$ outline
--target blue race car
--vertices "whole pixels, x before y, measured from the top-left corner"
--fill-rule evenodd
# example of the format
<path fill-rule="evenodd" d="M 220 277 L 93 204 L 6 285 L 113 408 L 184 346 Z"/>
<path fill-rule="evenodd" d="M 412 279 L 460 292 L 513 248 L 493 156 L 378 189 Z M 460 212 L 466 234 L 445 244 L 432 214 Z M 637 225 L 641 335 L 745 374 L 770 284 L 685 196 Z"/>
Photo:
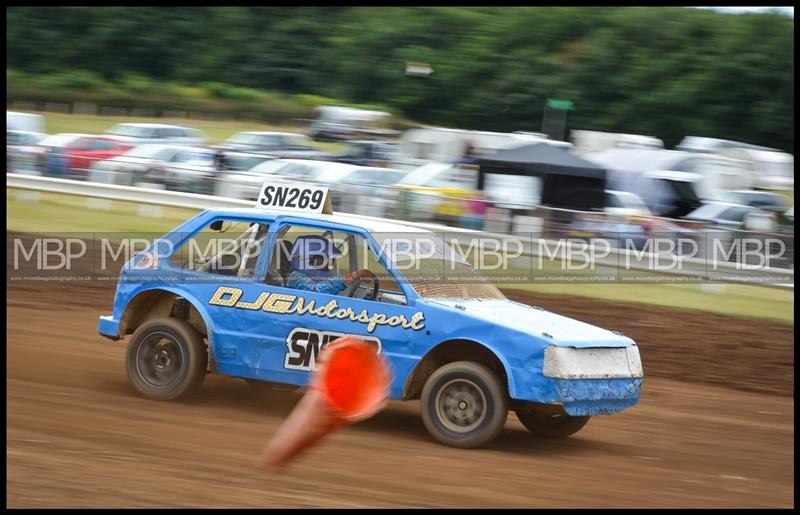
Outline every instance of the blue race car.
<path fill-rule="evenodd" d="M 98 333 L 115 341 L 131 335 L 126 356 L 128 377 L 140 394 L 158 400 L 178 400 L 196 391 L 208 372 L 245 379 L 252 384 L 307 386 L 321 348 L 342 335 L 354 335 L 367 341 L 386 357 L 393 371 L 390 398 L 398 400 L 420 399 L 423 423 L 436 440 L 455 447 L 476 447 L 492 441 L 504 427 L 509 409 L 514 410 L 522 424 L 537 436 L 566 437 L 581 429 L 591 416 L 616 413 L 638 403 L 643 375 L 638 347 L 629 337 L 507 299 L 454 251 L 441 234 L 410 226 L 351 215 L 296 213 L 244 208 L 207 209 L 162 237 L 127 263 L 120 273 L 112 315 L 100 317 Z"/>

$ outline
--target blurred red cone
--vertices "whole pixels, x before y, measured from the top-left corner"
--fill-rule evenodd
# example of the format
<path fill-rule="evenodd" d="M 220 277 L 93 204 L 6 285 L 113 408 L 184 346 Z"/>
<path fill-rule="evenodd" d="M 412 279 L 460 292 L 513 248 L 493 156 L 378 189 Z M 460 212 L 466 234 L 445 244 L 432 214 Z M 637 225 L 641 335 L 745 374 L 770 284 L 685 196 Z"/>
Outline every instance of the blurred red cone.
<path fill-rule="evenodd" d="M 362 340 L 348 336 L 333 341 L 321 352 L 318 370 L 313 377 L 308 391 L 265 447 L 258 464 L 264 472 L 278 472 L 293 458 L 302 451 L 316 444 L 339 426 L 364 420 L 372 416 L 385 406 L 389 391 L 390 375 L 389 368 L 384 359 L 376 353 L 374 348 Z"/>

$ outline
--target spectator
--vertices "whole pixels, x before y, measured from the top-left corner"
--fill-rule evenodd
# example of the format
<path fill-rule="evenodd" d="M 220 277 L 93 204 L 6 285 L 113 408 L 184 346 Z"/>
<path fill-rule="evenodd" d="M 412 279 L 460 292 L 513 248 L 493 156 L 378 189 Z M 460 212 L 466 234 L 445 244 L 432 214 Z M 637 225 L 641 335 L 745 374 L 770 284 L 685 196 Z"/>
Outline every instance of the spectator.
<path fill-rule="evenodd" d="M 457 164 L 473 164 L 477 163 L 477 153 L 475 148 L 470 141 L 465 141 L 465 149 L 461 157 L 455 159 L 450 162 Z"/>
<path fill-rule="evenodd" d="M 221 149 L 217 149 L 214 155 L 214 169 L 217 171 L 224 171 L 228 169 L 226 157 L 224 151 Z"/>

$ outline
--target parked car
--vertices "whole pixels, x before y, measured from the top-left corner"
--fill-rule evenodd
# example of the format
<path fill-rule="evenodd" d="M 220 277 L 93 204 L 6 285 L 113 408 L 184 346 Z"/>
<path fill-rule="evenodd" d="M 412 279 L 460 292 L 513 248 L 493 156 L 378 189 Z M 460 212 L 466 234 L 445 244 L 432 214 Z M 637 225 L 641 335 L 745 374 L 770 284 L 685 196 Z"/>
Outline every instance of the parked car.
<path fill-rule="evenodd" d="M 401 200 L 399 188 L 395 187 L 406 175 L 408 171 L 388 168 L 360 167 L 348 174 L 339 185 L 333 188 L 334 194 L 333 199 L 337 209 L 346 212 L 377 217 L 383 217 L 390 216 L 394 219 L 401 214 L 399 203 Z"/>
<path fill-rule="evenodd" d="M 241 152 L 224 152 L 224 170 L 233 171 L 247 171 L 265 162 L 275 159 L 273 156 L 261 153 Z"/>
<path fill-rule="evenodd" d="M 118 156 L 128 151 L 132 148 L 131 144 L 125 140 L 110 136 L 83 136 L 65 147 L 66 152 L 65 156 L 72 176 L 85 179 L 88 177 L 88 170 L 93 163 Z"/>
<path fill-rule="evenodd" d="M 182 150 L 173 162 L 164 168 L 162 173 L 158 175 L 168 188 L 183 191 L 205 194 L 214 194 L 216 190 L 216 182 L 230 173 L 245 172 L 266 161 L 274 160 L 273 156 L 265 154 L 260 154 L 216 151 L 203 148 L 192 148 Z M 156 176 L 152 173 L 151 180 Z"/>
<path fill-rule="evenodd" d="M 12 172 L 26 171 L 28 172 L 36 170 L 35 149 L 39 141 L 47 137 L 47 134 L 37 132 L 7 129 L 7 171 Z"/>
<path fill-rule="evenodd" d="M 708 229 L 739 230 L 748 230 L 752 228 L 747 224 L 749 216 L 760 213 L 760 209 L 756 207 L 746 205 L 723 202 L 708 202 L 699 208 L 688 214 L 683 218 L 693 221 L 702 222 Z"/>
<path fill-rule="evenodd" d="M 25 155 L 20 155 L 19 157 L 33 163 L 33 167 L 41 174 L 58 177 L 67 177 L 70 173 L 68 154 L 68 148 L 73 147 L 81 138 L 90 137 L 93 135 L 74 133 L 60 133 L 47 136 L 38 141 L 36 145 L 19 151 Z"/>
<path fill-rule="evenodd" d="M 387 112 L 374 111 L 340 106 L 317 106 L 314 111 L 318 117 L 310 123 L 309 132 L 314 141 L 336 141 L 366 137 L 395 137 L 399 132 L 387 128 L 392 115 Z"/>
<path fill-rule="evenodd" d="M 605 212 L 610 215 L 637 216 L 652 216 L 651 212 L 640 196 L 633 193 L 624 191 L 606 190 L 606 203 Z"/>
<path fill-rule="evenodd" d="M 397 144 L 371 140 L 355 140 L 343 142 L 347 147 L 344 152 L 330 156 L 328 160 L 362 166 L 381 167 L 388 167 L 394 162 L 398 151 Z"/>
<path fill-rule="evenodd" d="M 331 191 L 332 207 L 336 211 L 382 217 L 399 202 L 399 188 L 392 187 L 403 179 L 409 171 L 378 167 L 353 166 L 349 167 L 319 167 L 303 178 L 304 182 L 313 182 L 328 186 Z"/>
<path fill-rule="evenodd" d="M 213 193 L 214 184 L 214 161 L 215 151 L 207 148 L 197 147 L 191 147 L 180 150 L 171 162 L 150 171 L 147 176 L 147 182 L 164 184 L 167 189 L 195 193 Z"/>
<path fill-rule="evenodd" d="M 91 166 L 90 177 L 91 182 L 103 182 L 122 185 L 133 185 L 138 182 L 145 181 L 152 172 L 160 170 L 179 159 L 181 153 L 186 147 L 174 145 L 144 144 L 131 149 L 125 153 L 112 158 L 95 163 Z"/>
<path fill-rule="evenodd" d="M 728 192 L 725 199 L 733 203 L 742 204 L 777 212 L 782 212 L 789 208 L 786 198 L 780 194 L 766 191 L 748 190 L 737 190 Z"/>
<path fill-rule="evenodd" d="M 47 134 L 43 133 L 28 131 L 7 129 L 7 146 L 35 146 L 39 141 L 48 136 Z"/>
<path fill-rule="evenodd" d="M 336 174 L 338 170 L 357 168 L 353 165 L 326 161 L 291 159 L 275 159 L 263 163 L 247 171 L 224 175 L 219 178 L 216 190 L 216 195 L 256 201 L 265 178 L 272 177 L 281 180 L 291 179 L 295 181 L 305 181 L 320 174 L 321 170 L 325 170 L 330 174 Z"/>
<path fill-rule="evenodd" d="M 248 152 L 265 152 L 277 157 L 286 158 L 309 159 L 321 158 L 325 155 L 313 147 L 312 141 L 306 136 L 301 134 L 278 132 L 267 132 L 247 131 L 236 133 L 221 144 L 216 147 L 225 151 Z"/>
<path fill-rule="evenodd" d="M 107 130 L 105 134 L 123 137 L 135 145 L 152 143 L 188 146 L 204 146 L 207 142 L 207 136 L 200 130 L 184 126 L 164 124 L 144 123 L 120 123 Z"/>

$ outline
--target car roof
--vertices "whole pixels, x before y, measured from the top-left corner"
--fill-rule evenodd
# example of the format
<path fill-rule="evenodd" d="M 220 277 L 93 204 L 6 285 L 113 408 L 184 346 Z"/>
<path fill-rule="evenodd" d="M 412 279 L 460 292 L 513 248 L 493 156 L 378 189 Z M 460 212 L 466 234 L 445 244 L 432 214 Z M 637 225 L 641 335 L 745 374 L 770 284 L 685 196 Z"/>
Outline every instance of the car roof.
<path fill-rule="evenodd" d="M 276 160 L 281 162 L 307 165 L 317 167 L 323 166 L 333 169 L 346 169 L 357 168 L 357 165 L 332 161 L 308 159 L 300 159 L 285 158 Z"/>
<path fill-rule="evenodd" d="M 119 126 L 143 127 L 145 128 L 173 128 L 192 129 L 192 127 L 185 126 L 172 124 L 146 123 L 132 122 L 126 122 L 117 124 L 115 125 Z"/>
<path fill-rule="evenodd" d="M 184 150 L 188 148 L 193 148 L 191 147 L 187 147 L 182 145 L 163 143 L 144 143 L 133 148 L 139 149 L 144 148 L 163 149 Z"/>
<path fill-rule="evenodd" d="M 706 203 L 687 215 L 687 218 L 693 218 L 698 216 L 703 217 L 715 217 L 731 208 L 743 208 L 747 210 L 752 210 L 756 211 L 759 209 L 743 204 L 714 201 Z"/>
<path fill-rule="evenodd" d="M 780 194 L 773 192 L 768 191 L 750 190 L 734 190 L 730 192 L 732 193 L 746 195 L 758 196 L 767 197 L 765 196 L 780 198 L 784 198 Z"/>
<path fill-rule="evenodd" d="M 609 189 L 605 190 L 606 193 L 615 195 L 620 196 L 634 197 L 638 197 L 640 196 L 636 194 L 631 192 L 619 190 L 607 190 Z"/>
<path fill-rule="evenodd" d="M 284 135 L 301 136 L 305 135 L 298 133 L 287 132 L 265 131 L 243 131 L 236 134 L 242 134 L 265 135 Z"/>
<path fill-rule="evenodd" d="M 26 134 L 45 135 L 49 135 L 46 133 L 42 133 L 40 132 L 23 130 L 13 129 L 7 128 L 7 133 L 15 133 Z"/>
<path fill-rule="evenodd" d="M 422 233 L 431 233 L 432 231 L 405 224 L 399 221 L 392 221 L 339 213 L 312 215 L 300 213 L 280 212 L 254 208 L 216 208 L 207 210 L 215 215 L 229 215 L 273 220 L 277 222 L 286 219 L 302 218 L 312 222 L 321 221 L 352 226 L 364 229 L 372 233 L 401 233 L 405 232 Z"/>

